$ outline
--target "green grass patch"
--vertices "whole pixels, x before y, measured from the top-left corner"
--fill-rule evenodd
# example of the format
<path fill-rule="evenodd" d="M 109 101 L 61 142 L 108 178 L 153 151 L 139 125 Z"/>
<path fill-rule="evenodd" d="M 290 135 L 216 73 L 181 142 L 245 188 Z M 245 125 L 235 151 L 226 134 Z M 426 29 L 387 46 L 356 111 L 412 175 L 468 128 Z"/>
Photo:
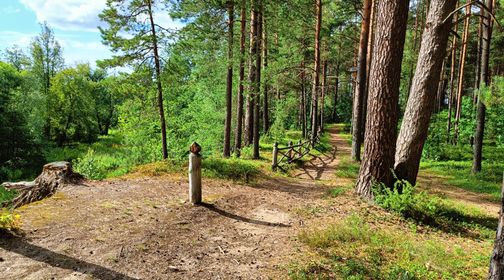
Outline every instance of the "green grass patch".
<path fill-rule="evenodd" d="M 404 218 L 409 219 L 421 224 L 426 225 L 445 232 L 473 238 L 491 239 L 497 225 L 497 218 L 489 216 L 478 208 L 470 206 L 454 200 L 449 200 L 428 194 L 426 191 L 418 192 L 415 187 L 405 181 L 397 181 L 392 189 L 382 185 L 375 186 L 373 190 L 376 203 L 384 208 L 402 215 Z"/>
<path fill-rule="evenodd" d="M 421 171 L 427 173 L 433 174 L 442 177 L 444 183 L 470 191 L 481 193 L 489 194 L 496 200 L 500 200 L 500 195 L 502 180 L 502 174 L 504 170 L 504 163 L 490 162 L 483 162 L 482 172 L 475 174 L 471 174 L 472 162 L 470 161 L 442 161 L 438 162 L 434 161 L 423 161 L 421 164 Z"/>
<path fill-rule="evenodd" d="M 3 208 L 1 209 L 0 210 L 0 231 L 3 230 L 11 231 L 16 230 L 21 226 L 20 215 L 8 209 Z"/>
<path fill-rule="evenodd" d="M 342 186 L 338 186 L 331 188 L 326 191 L 326 197 L 333 198 L 339 197 L 340 196 L 344 194 L 350 190 L 353 189 L 353 185 L 346 185 Z"/>
<path fill-rule="evenodd" d="M 345 156 L 342 156 L 338 165 L 337 164 L 336 176 L 343 178 L 345 178 L 356 179 L 358 175 L 359 171 L 360 165 L 359 163 L 354 161 L 348 156 L 344 155 Z"/>
<path fill-rule="evenodd" d="M 469 247 L 465 244 L 458 244 L 454 241 L 448 243 L 436 236 L 418 236 L 407 229 L 389 228 L 376 228 L 359 215 L 353 214 L 341 222 L 322 228 L 302 231 L 299 235 L 299 240 L 304 243 L 311 249 L 310 256 L 289 266 L 289 275 L 291 279 L 417 279 L 481 279 L 486 277 L 488 257 L 487 247 L 475 242 L 477 246 Z"/>
<path fill-rule="evenodd" d="M 265 168 L 265 164 L 263 162 L 243 159 L 233 158 L 226 159 L 222 158 L 207 158 L 202 161 L 202 168 L 203 176 L 208 177 L 214 178 L 227 179 L 247 182 L 261 173 L 261 169 Z"/>
<path fill-rule="evenodd" d="M 6 201 L 10 201 L 11 200 L 17 196 L 17 192 L 13 190 L 9 190 L 4 188 L 5 187 L 0 186 L 0 204 Z"/>

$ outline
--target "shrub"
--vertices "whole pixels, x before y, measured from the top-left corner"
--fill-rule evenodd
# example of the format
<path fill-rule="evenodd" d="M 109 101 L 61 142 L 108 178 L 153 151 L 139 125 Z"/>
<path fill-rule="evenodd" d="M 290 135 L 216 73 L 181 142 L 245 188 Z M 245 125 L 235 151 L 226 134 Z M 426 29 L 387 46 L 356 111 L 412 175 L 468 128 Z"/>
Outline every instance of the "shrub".
<path fill-rule="evenodd" d="M 18 229 L 19 228 L 21 224 L 20 219 L 20 215 L 13 212 L 7 209 L 3 208 L 0 211 L 0 230 L 9 230 L 9 231 Z"/>

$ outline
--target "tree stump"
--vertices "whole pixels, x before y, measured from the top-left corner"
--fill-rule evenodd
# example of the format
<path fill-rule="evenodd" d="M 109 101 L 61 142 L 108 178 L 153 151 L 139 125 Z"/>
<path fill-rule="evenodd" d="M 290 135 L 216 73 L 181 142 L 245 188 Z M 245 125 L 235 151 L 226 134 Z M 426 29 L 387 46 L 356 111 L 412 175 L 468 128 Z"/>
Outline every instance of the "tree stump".
<path fill-rule="evenodd" d="M 44 165 L 42 172 L 33 182 L 19 182 L 15 183 L 7 182 L 0 185 L 10 190 L 16 190 L 20 194 L 11 201 L 2 203 L 1 207 L 10 207 L 17 208 L 26 204 L 44 199 L 53 195 L 57 189 L 66 183 L 76 183 L 84 179 L 82 175 L 74 173 L 70 163 L 62 161 L 63 162 L 55 162 Z"/>

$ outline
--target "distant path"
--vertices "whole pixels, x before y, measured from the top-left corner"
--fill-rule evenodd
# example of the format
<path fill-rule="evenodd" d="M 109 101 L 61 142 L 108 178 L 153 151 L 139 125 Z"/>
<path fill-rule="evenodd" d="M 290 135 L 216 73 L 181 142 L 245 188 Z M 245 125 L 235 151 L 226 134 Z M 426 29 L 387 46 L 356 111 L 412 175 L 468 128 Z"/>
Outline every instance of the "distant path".
<path fill-rule="evenodd" d="M 324 197 L 328 186 L 335 183 L 335 170 L 341 156 L 349 151 L 348 143 L 338 137 L 336 128 L 330 128 L 328 132 L 334 149 L 307 162 L 305 167 L 295 170 L 293 179 L 279 176 L 264 178 L 252 185 L 243 185 L 221 180 L 204 180 L 204 194 L 205 206 L 193 207 L 184 202 L 186 198 L 187 184 L 185 176 L 136 177 L 132 175 L 124 178 L 104 181 L 91 181 L 81 186 L 70 186 L 48 199 L 20 208 L 26 238 L 0 239 L 0 278 L 11 279 L 201 279 L 253 279 L 286 278 L 284 265 L 289 262 L 297 245 L 295 238 L 299 231 L 314 218 L 306 214 L 327 201 Z"/>

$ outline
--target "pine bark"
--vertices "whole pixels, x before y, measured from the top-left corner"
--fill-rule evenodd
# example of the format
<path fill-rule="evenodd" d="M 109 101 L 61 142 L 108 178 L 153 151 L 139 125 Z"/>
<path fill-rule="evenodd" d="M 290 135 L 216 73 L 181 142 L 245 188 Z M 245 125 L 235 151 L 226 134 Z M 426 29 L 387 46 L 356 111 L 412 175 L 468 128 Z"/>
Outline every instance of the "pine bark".
<path fill-rule="evenodd" d="M 256 65 L 255 69 L 256 73 L 255 75 L 255 79 L 252 84 L 254 88 L 253 95 L 254 110 L 253 123 L 253 159 L 259 159 L 259 141 L 260 135 L 259 131 L 260 127 L 260 94 L 261 72 L 262 61 L 261 58 L 261 50 L 262 42 L 261 44 L 263 7 L 262 0 L 257 0 L 257 17 L 256 44 L 255 61 Z"/>
<path fill-rule="evenodd" d="M 306 78 L 305 63 L 304 58 L 301 64 L 301 71 L 300 75 L 301 83 L 301 90 L 300 109 L 301 123 L 302 133 L 302 137 L 305 139 L 307 136 L 307 125 L 306 94 Z"/>
<path fill-rule="evenodd" d="M 395 159 L 395 173 L 399 179 L 403 179 L 415 185 L 423 147 L 428 133 L 428 129 L 433 108 L 435 104 L 440 75 L 448 43 L 449 31 L 451 27 L 451 21 L 444 21 L 449 14 L 454 10 L 456 4 L 456 0 L 432 0 L 430 6 L 425 29 L 422 36 L 422 41 L 417 64 L 412 85 L 411 94 L 409 98 L 397 141 Z"/>
<path fill-rule="evenodd" d="M 448 102 L 448 106 L 447 129 L 447 143 L 451 142 L 452 115 L 454 102 L 455 84 L 455 74 L 457 62 L 457 50 L 458 46 L 457 43 L 458 41 L 457 36 L 453 35 L 452 41 L 451 54 L 450 78 L 450 90 Z M 458 24 L 455 24 L 454 29 L 455 35 L 458 31 Z M 455 14 L 454 22 L 457 23 L 458 21 L 458 14 Z M 457 3 L 458 6 L 458 0 Z"/>
<path fill-rule="evenodd" d="M 230 156 L 231 138 L 232 109 L 232 103 L 233 63 L 233 53 L 234 21 L 234 1 L 227 1 L 228 17 L 228 58 L 226 86 L 226 115 L 225 124 L 224 141 L 223 156 L 226 158 Z"/>
<path fill-rule="evenodd" d="M 500 280 L 504 279 L 504 179 L 501 191 L 501 207 L 499 216 L 499 220 L 493 249 L 491 258 L 489 271 L 489 275 L 488 280 Z"/>
<path fill-rule="evenodd" d="M 257 54 L 257 32 L 258 24 L 257 19 L 258 15 L 257 4 L 257 0 L 252 0 L 251 3 L 250 37 L 249 60 L 249 71 L 248 76 L 249 82 L 248 93 L 246 99 L 245 127 L 244 130 L 244 145 L 247 146 L 251 145 L 253 141 L 253 135 L 254 111 L 254 97 L 256 74 L 257 74 L 255 61 Z"/>
<path fill-rule="evenodd" d="M 485 2 L 490 11 L 483 10 L 482 14 L 484 15 L 482 31 L 482 43 L 480 85 L 483 83 L 487 86 L 489 86 L 490 82 L 489 59 L 492 34 L 492 23 L 490 13 L 493 13 L 493 4 L 492 0 L 486 0 Z M 482 165 L 482 154 L 486 112 L 486 107 L 481 97 L 478 100 L 477 110 L 476 129 L 474 138 L 473 153 L 473 159 L 472 172 L 477 173 L 481 171 Z"/>
<path fill-rule="evenodd" d="M 367 56 L 369 35 L 372 6 L 372 0 L 365 0 L 364 3 L 360 37 L 357 68 L 358 68 L 356 85 L 355 87 L 352 118 L 352 146 L 351 155 L 354 160 L 359 161 L 361 160 L 360 152 L 363 139 L 363 135 L 362 130 L 364 126 L 364 116 L 363 112 L 366 105 L 364 103 L 364 96 L 366 93 Z"/>
<path fill-rule="evenodd" d="M 163 159 L 168 159 L 167 142 L 166 121 L 164 112 L 163 97 L 163 92 L 161 80 L 161 72 L 160 59 L 158 51 L 158 45 L 156 33 L 155 25 L 153 17 L 152 5 L 151 0 L 148 0 L 148 11 L 151 28 L 152 41 L 153 47 L 155 67 L 155 76 L 158 96 L 157 97 L 158 106 L 160 118 L 160 122 L 162 139 L 162 147 Z"/>
<path fill-rule="evenodd" d="M 462 47 L 459 60 L 460 62 L 458 78 L 457 95 L 457 99 L 454 129 L 454 135 L 453 140 L 454 144 L 457 144 L 459 135 L 459 125 L 461 116 L 462 106 L 462 101 L 464 85 L 464 78 L 466 58 L 467 52 L 469 31 L 470 25 L 470 21 L 471 7 L 467 5 L 466 10 L 466 17 L 464 21 L 464 28 L 462 42 Z M 472 0 L 468 0 L 467 3 L 469 4 Z"/>
<path fill-rule="evenodd" d="M 263 91 L 263 132 L 266 133 L 269 131 L 270 122 L 269 117 L 269 83 L 267 78 L 265 74 L 265 77 Z M 263 13 L 262 18 L 262 39 L 263 61 L 263 66 L 265 73 L 268 67 L 268 40 L 266 24 L 266 18 Z"/>
<path fill-rule="evenodd" d="M 324 60 L 322 73 L 323 73 L 322 83 L 321 90 L 321 99 L 320 118 L 320 131 L 322 132 L 324 129 L 324 121 L 325 114 L 324 116 L 325 100 L 326 91 L 327 81 L 327 60 Z"/>
<path fill-rule="evenodd" d="M 336 64 L 335 77 L 335 81 L 333 97 L 332 119 L 332 120 L 334 123 L 338 122 L 337 111 L 338 98 L 339 82 L 339 64 Z"/>
<path fill-rule="evenodd" d="M 379 1 L 378 8 L 376 34 L 376 40 L 374 45 L 373 58 L 369 80 L 370 80 L 368 111 L 366 126 L 364 155 L 356 187 L 356 192 L 363 197 L 369 199 L 373 197 L 371 186 L 376 182 L 381 182 L 387 185 L 391 185 L 392 181 L 391 169 L 394 163 L 395 144 L 397 132 L 399 90 L 401 70 L 408 15 L 409 1 Z"/>
<path fill-rule="evenodd" d="M 311 143 L 312 147 L 315 146 L 316 139 L 318 131 L 318 120 L 317 116 L 318 108 L 318 93 L 319 83 L 320 61 L 320 34 L 322 18 L 322 0 L 315 0 L 316 15 L 315 32 L 314 60 L 314 65 L 313 82 L 312 89 L 311 112 Z"/>
<path fill-rule="evenodd" d="M 239 84 L 237 98 L 237 116 L 235 132 L 235 153 L 238 158 L 241 154 L 242 138 L 243 116 L 243 107 L 244 103 L 243 100 L 245 72 L 245 58 L 246 24 L 246 0 L 242 0 L 241 5 L 240 18 L 241 16 L 240 29 L 240 55 L 239 78 Z"/>

